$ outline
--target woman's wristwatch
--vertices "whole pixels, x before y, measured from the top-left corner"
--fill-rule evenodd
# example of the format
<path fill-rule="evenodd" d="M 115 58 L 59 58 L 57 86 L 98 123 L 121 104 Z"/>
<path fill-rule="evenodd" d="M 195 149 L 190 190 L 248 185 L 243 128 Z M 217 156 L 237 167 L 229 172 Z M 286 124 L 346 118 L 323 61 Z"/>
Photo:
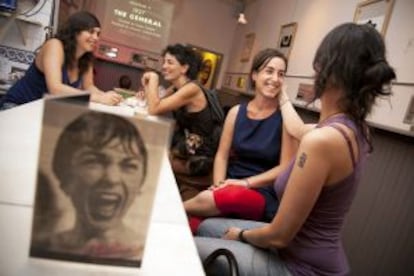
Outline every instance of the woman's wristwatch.
<path fill-rule="evenodd" d="M 248 243 L 248 241 L 244 238 L 243 234 L 245 230 L 246 232 L 246 229 L 243 229 L 239 232 L 238 237 L 239 241 L 243 242 L 244 243 Z"/>

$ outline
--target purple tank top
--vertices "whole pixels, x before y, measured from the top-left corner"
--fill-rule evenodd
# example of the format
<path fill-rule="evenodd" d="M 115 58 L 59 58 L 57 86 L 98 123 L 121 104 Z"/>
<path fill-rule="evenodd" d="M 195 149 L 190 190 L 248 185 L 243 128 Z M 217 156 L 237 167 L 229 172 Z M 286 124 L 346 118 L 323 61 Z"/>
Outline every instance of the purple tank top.
<path fill-rule="evenodd" d="M 279 251 L 289 270 L 294 275 L 345 275 L 349 273 L 349 268 L 346 256 L 344 252 L 341 240 L 341 232 L 345 216 L 349 210 L 352 202 L 355 195 L 364 162 L 366 158 L 366 144 L 360 132 L 357 128 L 353 121 L 344 115 L 333 116 L 316 127 L 328 126 L 333 127 L 339 131 L 344 137 L 347 142 L 354 167 L 353 172 L 344 179 L 332 186 L 323 188 L 311 212 L 300 230 L 295 237 L 287 247 Z M 274 187 L 279 199 L 281 199 L 296 160 L 294 158 L 288 168 L 276 179 Z M 351 141 L 347 134 L 340 128 L 335 123 L 343 124 L 353 130 L 357 138 L 360 153 L 358 159 L 355 159 L 351 145 Z"/>

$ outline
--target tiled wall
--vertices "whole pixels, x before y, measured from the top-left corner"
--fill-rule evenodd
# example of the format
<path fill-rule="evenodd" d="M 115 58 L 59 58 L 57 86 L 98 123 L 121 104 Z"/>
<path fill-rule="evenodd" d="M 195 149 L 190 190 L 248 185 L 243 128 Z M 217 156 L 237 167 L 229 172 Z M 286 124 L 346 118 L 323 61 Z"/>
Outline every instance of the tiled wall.
<path fill-rule="evenodd" d="M 16 19 L 12 19 L 8 13 L 0 13 L 0 79 L 6 78 L 13 68 L 26 69 L 33 60 L 35 50 L 44 43 L 46 33 L 44 28 L 50 24 L 50 20 L 52 13 L 53 0 L 39 0 L 37 4 L 33 6 L 34 1 L 30 0 L 19 0 L 19 11 L 17 12 L 27 14 L 18 16 Z"/>
<path fill-rule="evenodd" d="M 12 72 L 18 70 L 25 70 L 33 61 L 35 56 L 34 52 L 19 49 L 0 45 L 0 79 L 7 79 L 8 75 Z"/>

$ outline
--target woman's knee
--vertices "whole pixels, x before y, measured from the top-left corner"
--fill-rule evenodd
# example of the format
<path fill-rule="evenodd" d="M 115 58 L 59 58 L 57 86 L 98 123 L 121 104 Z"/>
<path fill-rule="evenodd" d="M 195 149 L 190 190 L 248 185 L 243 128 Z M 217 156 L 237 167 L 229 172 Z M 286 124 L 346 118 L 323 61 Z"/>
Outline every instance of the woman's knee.
<path fill-rule="evenodd" d="M 212 195 L 212 191 L 208 190 L 206 190 L 201 192 L 194 197 L 184 202 L 184 206 L 186 211 L 191 213 L 192 211 L 196 211 L 210 209 L 215 206 L 214 200 Z"/>
<path fill-rule="evenodd" d="M 257 191 L 238 186 L 230 186 L 218 191 L 214 194 L 214 199 L 218 209 L 219 209 L 222 214 L 232 214 L 241 216 L 242 218 L 258 220 L 262 217 L 265 205 L 265 201 L 263 196 Z"/>
<path fill-rule="evenodd" d="M 208 190 L 206 190 L 201 192 L 195 197 L 194 198 L 194 203 L 198 205 L 205 206 L 209 206 L 213 204 L 214 204 L 214 200 L 212 195 L 212 191 Z"/>

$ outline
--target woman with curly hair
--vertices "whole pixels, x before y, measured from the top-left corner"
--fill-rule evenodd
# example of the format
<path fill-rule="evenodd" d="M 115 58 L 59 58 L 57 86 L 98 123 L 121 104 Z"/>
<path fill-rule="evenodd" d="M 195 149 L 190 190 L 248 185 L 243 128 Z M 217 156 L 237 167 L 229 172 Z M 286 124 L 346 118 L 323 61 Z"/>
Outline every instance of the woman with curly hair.
<path fill-rule="evenodd" d="M 72 14 L 59 30 L 55 37 L 46 41 L 41 47 L 34 61 L 28 69 L 24 77 L 14 84 L 9 90 L 2 100 L 0 105 L 0 109 L 6 109 L 42 98 L 45 93 L 50 94 L 75 94 L 83 91 L 87 91 L 91 93 L 91 101 L 99 102 L 104 104 L 113 105 L 119 103 L 122 97 L 116 93 L 112 91 L 106 93 L 97 88 L 94 84 L 93 79 L 93 51 L 99 38 L 100 30 L 100 24 L 97 18 L 92 14 L 86 11 L 83 11 Z"/>
<path fill-rule="evenodd" d="M 214 156 L 218 146 L 219 138 L 219 132 L 215 132 L 217 125 L 221 126 L 221 122 L 213 122 L 211 109 L 201 84 L 196 81 L 202 62 L 201 56 L 189 46 L 181 44 L 168 45 L 162 52 L 163 59 L 162 72 L 163 79 L 171 84 L 164 97 L 160 97 L 158 89 L 160 82 L 160 77 L 156 72 L 152 71 L 144 73 L 141 80 L 142 84 L 148 104 L 148 112 L 152 115 L 157 115 L 169 112 L 173 112 L 176 123 L 176 130 L 173 138 L 171 156 L 171 165 L 179 184 L 181 193 L 184 198 L 185 189 L 191 186 L 189 178 L 199 177 L 203 178 L 209 175 L 212 169 Z M 209 180 L 205 181 L 201 180 L 203 182 L 210 182 Z M 191 191 L 191 196 L 195 193 Z M 181 181 L 181 178 L 186 179 Z"/>

